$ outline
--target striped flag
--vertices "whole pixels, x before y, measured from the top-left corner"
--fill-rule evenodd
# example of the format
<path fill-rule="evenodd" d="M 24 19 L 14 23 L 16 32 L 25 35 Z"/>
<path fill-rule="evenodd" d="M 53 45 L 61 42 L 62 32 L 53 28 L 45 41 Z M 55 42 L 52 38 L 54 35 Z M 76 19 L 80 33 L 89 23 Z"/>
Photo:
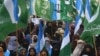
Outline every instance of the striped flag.
<path fill-rule="evenodd" d="M 41 21 L 39 26 L 38 39 L 37 49 L 36 50 L 38 54 L 42 49 L 43 49 L 45 45 L 44 32 L 43 22 Z"/>
<path fill-rule="evenodd" d="M 83 7 L 82 9 L 83 1 L 81 0 L 76 0 L 76 9 L 78 13 L 79 16 L 82 12 Z"/>
<path fill-rule="evenodd" d="M 60 16 L 61 10 L 61 0 L 57 0 L 56 7 L 56 11 L 57 11 L 56 15 L 57 13 L 57 19 L 55 20 L 60 20 L 61 18 L 61 14 Z"/>
<path fill-rule="evenodd" d="M 16 23 L 18 27 L 18 29 L 23 28 L 27 25 L 28 12 L 25 0 L 6 0 L 2 1 L 2 4 L 0 6 L 0 35 L 1 39 L 0 40 L 4 40 L 5 37 L 10 33 L 14 31 L 16 31 Z"/>
<path fill-rule="evenodd" d="M 60 55 L 58 56 L 71 56 L 71 49 L 70 42 L 70 38 L 69 34 L 70 34 L 69 28 L 69 24 L 66 23 L 65 33 L 64 34 L 64 38 L 63 38 L 60 50 Z"/>
<path fill-rule="evenodd" d="M 56 3 L 55 6 L 55 11 L 56 15 L 55 13 L 56 17 L 52 20 L 65 20 L 63 21 L 67 20 L 65 21 L 71 21 L 72 19 L 70 15 L 69 17 L 69 12 L 72 11 L 72 7 L 71 4 L 72 0 L 56 0 L 55 3 Z"/>
<path fill-rule="evenodd" d="M 33 0 L 29 0 L 30 5 L 29 12 L 30 10 L 30 15 L 33 15 Z"/>
<path fill-rule="evenodd" d="M 35 1 L 37 0 L 29 0 L 30 8 L 29 12 L 30 10 L 30 15 L 36 15 L 35 8 Z"/>
<path fill-rule="evenodd" d="M 84 30 L 81 35 L 81 39 L 85 41 L 87 43 L 93 45 L 93 36 L 94 36 L 98 34 L 100 34 L 100 4 L 99 4 L 97 9 L 95 13 L 91 18 L 89 23 L 87 23 L 87 26 L 86 24 Z M 88 37 L 88 38 L 87 39 L 87 37 Z"/>
<path fill-rule="evenodd" d="M 76 34 L 78 31 L 82 22 L 81 18 L 79 18 L 81 17 L 77 15 L 76 17 L 75 26 L 74 34 Z"/>
<path fill-rule="evenodd" d="M 90 0 L 86 0 L 85 11 L 85 15 L 88 22 L 90 22 L 91 16 L 91 11 L 90 4 Z"/>
<path fill-rule="evenodd" d="M 73 11 L 73 8 L 71 2 L 74 0 L 48 0 L 53 4 L 52 8 L 53 6 L 53 12 L 52 16 L 51 16 L 53 21 L 56 20 L 63 20 L 66 21 L 64 20 L 68 21 L 72 21 L 72 17 L 70 15 L 69 17 L 69 12 Z"/>
<path fill-rule="evenodd" d="M 56 12 L 57 14 L 56 10 L 56 6 L 57 0 L 50 0 L 50 1 L 53 5 L 53 9 L 52 20 L 57 20 L 57 17 Z"/>
<path fill-rule="evenodd" d="M 4 4 L 9 13 L 12 23 L 18 23 L 18 1 L 16 0 L 4 0 Z"/>
<path fill-rule="evenodd" d="M 82 10 L 83 12 L 82 8 L 83 10 L 83 4 L 82 0 L 76 0 L 76 9 L 78 13 L 77 17 L 76 15 L 75 27 L 74 34 L 76 34 L 79 29 L 82 22 L 81 18 Z"/>

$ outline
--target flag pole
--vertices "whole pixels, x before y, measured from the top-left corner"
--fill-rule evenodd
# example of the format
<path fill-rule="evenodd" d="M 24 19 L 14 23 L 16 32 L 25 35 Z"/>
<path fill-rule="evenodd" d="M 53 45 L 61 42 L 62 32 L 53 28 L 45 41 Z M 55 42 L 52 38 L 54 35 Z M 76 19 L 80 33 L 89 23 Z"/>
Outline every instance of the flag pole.
<path fill-rule="evenodd" d="M 95 36 L 93 36 L 93 40 L 95 51 L 95 55 L 98 56 L 97 50 L 95 42 Z M 98 4 L 100 5 L 100 0 L 98 0 Z"/>
<path fill-rule="evenodd" d="M 30 15 L 28 24 L 29 26 L 28 25 L 29 29 L 29 34 L 31 34 L 31 23 L 32 15 L 30 11 Z M 29 6 L 31 7 L 31 5 Z M 31 8 L 30 9 L 31 12 Z M 31 3 L 30 2 L 30 4 L 31 4 Z"/>
<path fill-rule="evenodd" d="M 97 54 L 97 50 L 95 42 L 95 36 L 93 36 L 93 42 L 95 50 L 95 55 L 98 56 Z"/>
<path fill-rule="evenodd" d="M 31 15 L 30 15 L 28 24 L 29 30 L 29 34 L 31 34 Z"/>
<path fill-rule="evenodd" d="M 18 24 L 16 24 L 16 36 L 18 40 Z"/>
<path fill-rule="evenodd" d="M 18 39 L 18 24 L 16 24 L 16 33 L 17 41 Z M 18 56 L 18 50 L 16 53 L 17 55 Z M 17 48 L 18 46 L 18 41 L 17 42 Z"/>

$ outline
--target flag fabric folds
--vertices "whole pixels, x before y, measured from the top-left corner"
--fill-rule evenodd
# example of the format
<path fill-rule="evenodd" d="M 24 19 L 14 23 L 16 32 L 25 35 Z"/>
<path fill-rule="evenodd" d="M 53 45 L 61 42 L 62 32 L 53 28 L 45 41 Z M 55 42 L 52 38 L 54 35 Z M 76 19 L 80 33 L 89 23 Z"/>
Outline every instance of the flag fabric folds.
<path fill-rule="evenodd" d="M 29 0 L 29 11 L 30 15 L 36 15 L 35 8 L 35 1 L 37 0 Z"/>
<path fill-rule="evenodd" d="M 91 11 L 90 4 L 90 0 L 86 0 L 85 11 L 85 15 L 88 22 L 90 22 L 91 16 Z"/>
<path fill-rule="evenodd" d="M 44 32 L 43 22 L 41 20 L 39 26 L 38 39 L 38 44 L 36 45 L 38 45 L 36 50 L 38 54 L 42 49 L 43 49 L 45 45 Z"/>
<path fill-rule="evenodd" d="M 81 24 L 82 24 L 82 20 L 81 20 L 80 16 L 77 15 L 76 17 L 75 26 L 74 34 L 76 34 L 77 33 L 79 29 Z"/>
<path fill-rule="evenodd" d="M 17 22 L 18 29 L 23 28 L 27 25 L 28 12 L 26 6 L 26 4 L 24 0 L 11 0 L 7 1 L 9 0 L 4 0 L 4 2 L 2 1 L 3 4 L 1 4 L 0 9 L 0 37 L 1 39 L 0 40 L 4 40 L 6 36 L 10 33 L 14 31 L 16 31 L 16 24 Z M 9 5 L 9 3 L 10 3 L 10 4 Z"/>
<path fill-rule="evenodd" d="M 35 7 L 36 15 L 37 15 L 42 18 L 47 20 L 51 20 L 51 16 L 53 12 L 53 7 L 49 0 L 36 0 L 35 3 Z"/>
<path fill-rule="evenodd" d="M 73 19 L 71 15 L 72 10 L 73 12 L 73 7 L 72 6 L 73 0 L 59 0 L 61 1 L 61 5 L 59 6 L 61 6 L 60 13 L 61 15 L 60 16 L 61 18 L 60 19 L 62 20 L 71 22 Z"/>
<path fill-rule="evenodd" d="M 76 34 L 77 33 L 79 29 L 81 24 L 82 24 L 82 20 L 81 17 L 83 9 L 83 4 L 82 0 L 76 0 L 76 9 L 78 13 L 77 17 L 76 15 L 75 27 L 74 34 Z"/>
<path fill-rule="evenodd" d="M 60 50 L 60 52 L 59 56 L 71 56 L 71 49 L 70 42 L 70 38 L 69 33 L 70 35 L 69 29 L 69 25 L 70 24 L 66 23 L 65 33 L 64 34 L 64 38 L 63 38 Z"/>
<path fill-rule="evenodd" d="M 8 12 L 9 12 L 10 18 L 12 22 L 13 23 L 17 23 L 18 21 L 18 1 L 16 0 L 4 0 L 4 4 Z"/>
<path fill-rule="evenodd" d="M 53 21 L 58 20 L 62 20 L 66 21 L 64 20 L 68 21 L 72 21 L 74 19 L 70 16 L 68 15 L 72 15 L 69 13 L 73 11 L 73 9 L 72 4 L 73 0 L 67 0 L 69 1 L 65 0 L 45 0 L 47 1 L 43 0 L 36 0 L 35 3 L 36 1 L 35 6 L 36 15 L 37 15 L 44 19 L 49 20 L 53 20 Z"/>
<path fill-rule="evenodd" d="M 28 11 L 30 11 L 30 15 L 33 15 L 33 0 L 29 0 L 30 5 L 29 3 L 30 6 L 30 10 Z"/>
<path fill-rule="evenodd" d="M 73 0 L 57 0 L 56 5 L 56 13 L 57 17 L 56 20 L 71 21 L 74 19 L 72 18 L 70 13 L 72 13 L 70 12 L 74 10 L 73 9 L 72 4 Z"/>
<path fill-rule="evenodd" d="M 100 22 L 99 24 L 100 18 L 99 20 L 100 16 L 100 3 L 95 14 L 91 17 L 90 21 L 85 27 L 83 32 L 81 36 L 81 39 L 88 43 L 89 44 L 91 44 L 92 46 L 93 41 L 92 41 L 94 36 L 98 34 L 100 34 Z"/>
<path fill-rule="evenodd" d="M 82 13 L 83 5 L 83 1 L 81 0 L 76 0 L 76 9 L 79 15 L 83 14 Z"/>
<path fill-rule="evenodd" d="M 51 16 L 52 20 L 57 20 L 57 17 L 56 12 L 57 14 L 56 10 L 56 6 L 57 0 L 50 0 L 50 1 L 53 5 L 53 14 L 51 15 L 52 17 Z"/>

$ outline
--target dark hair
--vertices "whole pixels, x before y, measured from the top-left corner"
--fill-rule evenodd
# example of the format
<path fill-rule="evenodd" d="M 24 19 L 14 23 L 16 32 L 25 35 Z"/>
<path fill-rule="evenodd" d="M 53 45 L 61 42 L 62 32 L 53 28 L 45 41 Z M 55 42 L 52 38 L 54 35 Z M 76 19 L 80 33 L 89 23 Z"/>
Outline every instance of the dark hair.
<path fill-rule="evenodd" d="M 44 49 L 40 52 L 40 56 L 41 56 L 42 51 L 43 52 L 46 52 L 47 55 L 45 56 L 49 56 L 48 53 L 49 52 L 45 49 Z"/>
<path fill-rule="evenodd" d="M 22 51 L 25 50 L 25 55 L 27 52 L 28 51 L 24 48 L 23 47 L 20 51 L 19 56 L 23 56 Z"/>
<path fill-rule="evenodd" d="M 81 55 L 81 56 L 85 54 L 89 56 L 95 56 L 95 54 L 94 50 L 91 45 L 87 44 L 86 44 L 83 50 L 80 55 Z M 88 53 L 86 49 L 87 48 L 91 49 L 90 50 Z"/>
<path fill-rule="evenodd" d="M 91 45 L 87 44 L 86 44 L 84 48 L 90 48 L 92 50 L 93 49 Z"/>
<path fill-rule="evenodd" d="M 2 46 L 4 53 L 7 49 L 5 42 L 1 41 L 0 40 L 0 44 L 3 44 L 1 45 L 0 46 L 1 48 Z"/>
<path fill-rule="evenodd" d="M 31 48 L 29 50 L 28 56 L 30 56 L 30 53 L 31 49 L 35 52 L 35 55 L 33 56 L 36 56 L 36 52 L 35 48 Z"/>
<path fill-rule="evenodd" d="M 28 49 L 29 43 L 27 39 L 23 39 L 23 41 L 21 45 L 23 46 L 21 47 Z"/>

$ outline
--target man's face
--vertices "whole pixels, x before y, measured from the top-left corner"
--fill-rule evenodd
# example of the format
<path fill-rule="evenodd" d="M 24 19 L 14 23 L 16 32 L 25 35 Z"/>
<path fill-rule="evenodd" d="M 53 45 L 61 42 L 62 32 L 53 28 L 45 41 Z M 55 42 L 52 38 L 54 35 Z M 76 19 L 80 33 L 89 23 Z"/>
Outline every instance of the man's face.
<path fill-rule="evenodd" d="M 32 37 L 32 41 L 35 42 L 37 42 L 37 36 L 33 35 Z"/>
<path fill-rule="evenodd" d="M 41 52 L 40 56 L 47 56 L 47 54 L 44 50 L 43 52 Z"/>
<path fill-rule="evenodd" d="M 90 48 L 86 48 L 86 51 L 89 52 L 92 50 Z"/>
<path fill-rule="evenodd" d="M 26 54 L 26 50 L 24 48 L 21 52 L 22 55 L 25 56 Z"/>

